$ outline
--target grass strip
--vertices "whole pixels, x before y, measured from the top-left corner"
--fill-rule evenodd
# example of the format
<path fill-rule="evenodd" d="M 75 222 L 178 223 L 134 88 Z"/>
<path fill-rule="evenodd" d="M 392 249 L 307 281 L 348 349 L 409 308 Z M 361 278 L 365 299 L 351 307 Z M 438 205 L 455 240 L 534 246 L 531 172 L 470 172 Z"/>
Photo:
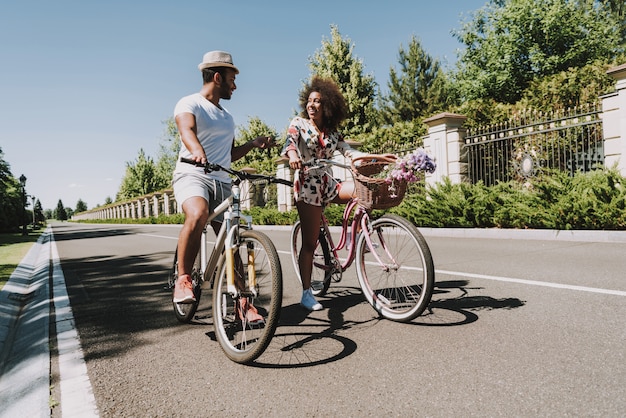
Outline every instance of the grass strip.
<path fill-rule="evenodd" d="M 43 229 L 36 231 L 28 231 L 28 235 L 24 236 L 20 233 L 0 233 L 0 289 L 2 289 L 19 264 L 42 233 Z"/>

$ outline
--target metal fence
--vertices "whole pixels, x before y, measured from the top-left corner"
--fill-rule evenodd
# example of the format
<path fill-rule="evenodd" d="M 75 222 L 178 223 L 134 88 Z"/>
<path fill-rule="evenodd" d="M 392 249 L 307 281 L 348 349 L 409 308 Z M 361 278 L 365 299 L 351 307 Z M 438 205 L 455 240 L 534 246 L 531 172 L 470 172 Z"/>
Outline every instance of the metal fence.
<path fill-rule="evenodd" d="M 492 185 L 499 181 L 509 181 L 515 179 L 524 181 L 537 175 L 545 169 L 554 169 L 565 171 L 571 175 L 578 171 L 585 172 L 598 168 L 604 164 L 604 152 L 602 128 L 602 121 L 599 116 L 601 111 L 598 102 L 585 106 L 547 114 L 534 111 L 523 112 L 508 122 L 469 130 L 465 139 L 464 152 L 467 158 L 469 179 L 473 184 L 482 181 L 487 185 Z"/>

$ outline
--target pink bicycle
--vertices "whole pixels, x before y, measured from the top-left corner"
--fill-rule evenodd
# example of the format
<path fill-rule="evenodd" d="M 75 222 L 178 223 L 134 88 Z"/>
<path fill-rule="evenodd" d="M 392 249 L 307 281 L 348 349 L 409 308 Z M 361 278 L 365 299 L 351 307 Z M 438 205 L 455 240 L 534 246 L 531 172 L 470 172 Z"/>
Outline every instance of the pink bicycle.
<path fill-rule="evenodd" d="M 426 241 L 417 228 L 406 219 L 394 214 L 386 214 L 375 220 L 370 219 L 371 209 L 384 209 L 395 206 L 402 201 L 406 188 L 406 182 L 394 182 L 390 184 L 368 176 L 382 170 L 386 160 L 378 155 L 377 160 L 368 155 L 369 160 L 360 161 L 360 165 L 355 169 L 356 158 L 351 167 L 327 159 L 316 159 L 305 164 L 309 167 L 321 167 L 333 165 L 351 169 L 354 173 L 357 196 L 346 204 L 340 236 L 336 245 L 325 215 L 323 215 L 313 263 L 312 288 L 314 295 L 324 295 L 328 290 L 332 281 L 339 282 L 343 274 L 356 259 L 357 278 L 366 300 L 382 317 L 395 321 L 408 322 L 422 314 L 429 304 L 433 293 L 435 272 L 431 253 Z M 301 245 L 301 226 L 298 220 L 291 231 L 291 250 L 293 264 L 299 279 L 298 256 Z M 339 252 L 342 248 L 348 251 L 344 259 L 340 258 Z"/>

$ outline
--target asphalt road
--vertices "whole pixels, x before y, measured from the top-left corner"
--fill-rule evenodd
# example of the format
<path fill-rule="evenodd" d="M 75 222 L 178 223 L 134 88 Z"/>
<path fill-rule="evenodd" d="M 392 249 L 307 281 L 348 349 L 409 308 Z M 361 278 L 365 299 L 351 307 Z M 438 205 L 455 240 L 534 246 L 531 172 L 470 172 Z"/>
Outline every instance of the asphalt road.
<path fill-rule="evenodd" d="M 379 319 L 362 297 L 352 268 L 321 302 L 326 309 L 309 314 L 298 307 L 300 291 L 288 250 L 288 230 L 265 230 L 274 241 L 281 256 L 285 287 L 281 323 L 270 347 L 253 366 L 238 365 L 228 360 L 213 337 L 209 292 L 205 293 L 197 319 L 190 325 L 179 324 L 172 313 L 171 294 L 163 288 L 178 234 L 179 226 L 95 225 L 65 224 L 54 226 L 53 231 L 93 391 L 100 416 L 149 417 L 295 416 L 623 416 L 626 409 L 626 243 L 427 237 L 435 261 L 437 286 L 429 311 L 408 325 Z"/>

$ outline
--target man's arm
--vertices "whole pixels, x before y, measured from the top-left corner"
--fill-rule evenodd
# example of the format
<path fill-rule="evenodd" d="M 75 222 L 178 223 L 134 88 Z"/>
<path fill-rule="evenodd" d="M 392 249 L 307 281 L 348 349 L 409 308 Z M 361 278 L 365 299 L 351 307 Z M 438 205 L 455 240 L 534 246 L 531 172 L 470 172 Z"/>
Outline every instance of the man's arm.
<path fill-rule="evenodd" d="M 234 138 L 233 141 L 233 145 L 231 151 L 231 160 L 236 161 L 243 157 L 254 148 L 268 149 L 274 145 L 274 139 L 269 136 L 260 136 L 252 140 L 247 142 L 239 146 L 235 146 Z"/>
<path fill-rule="evenodd" d="M 198 163 L 206 163 L 207 161 L 205 152 L 197 136 L 197 129 L 195 116 L 191 113 L 182 113 L 177 115 L 175 119 L 182 142 L 192 155 L 191 159 L 192 159 Z"/>

